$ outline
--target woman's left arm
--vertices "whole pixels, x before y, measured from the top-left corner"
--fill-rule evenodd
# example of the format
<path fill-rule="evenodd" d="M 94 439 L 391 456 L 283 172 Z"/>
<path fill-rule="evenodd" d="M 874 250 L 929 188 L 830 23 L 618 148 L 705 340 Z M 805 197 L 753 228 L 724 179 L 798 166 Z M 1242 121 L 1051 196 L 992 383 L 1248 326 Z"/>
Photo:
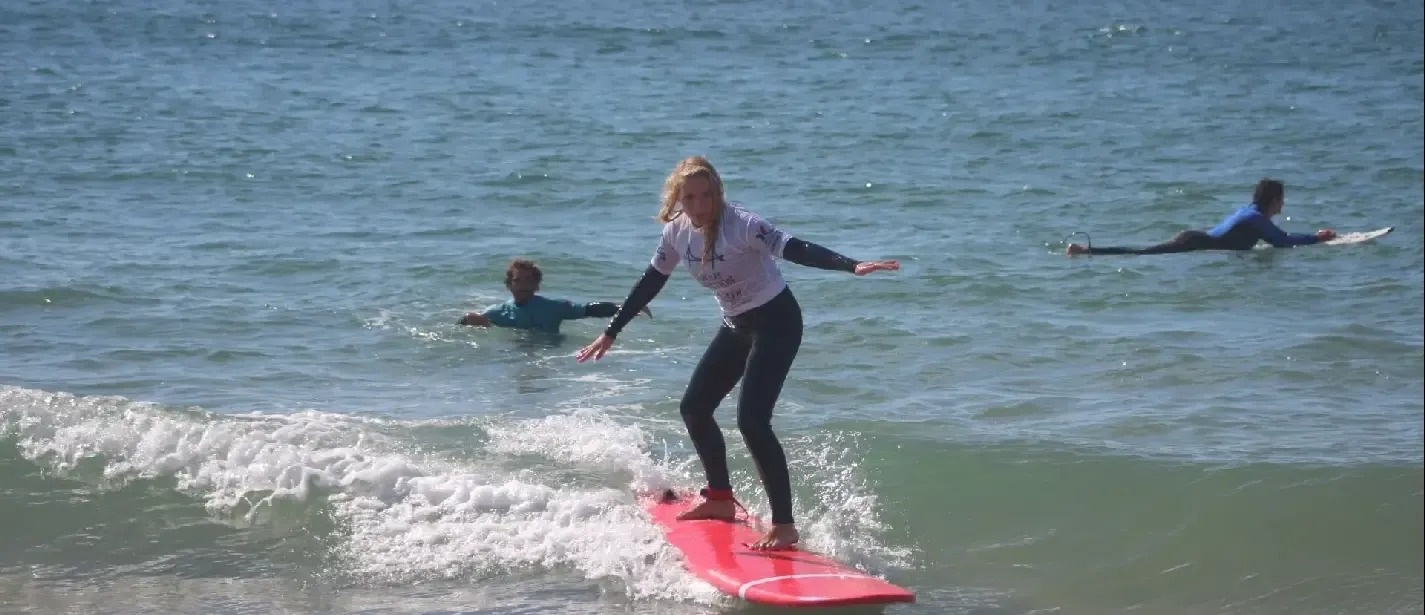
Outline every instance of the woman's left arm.
<path fill-rule="evenodd" d="M 894 260 L 880 261 L 858 261 L 835 252 L 817 244 L 794 238 L 787 238 L 782 255 L 785 260 L 805 266 L 838 271 L 845 271 L 861 276 L 877 271 L 894 271 L 899 269 L 899 262 Z"/>
<path fill-rule="evenodd" d="M 782 252 L 782 257 L 786 260 L 800 265 L 822 269 L 854 273 L 860 261 L 848 257 L 814 243 L 791 237 L 786 240 Z"/>

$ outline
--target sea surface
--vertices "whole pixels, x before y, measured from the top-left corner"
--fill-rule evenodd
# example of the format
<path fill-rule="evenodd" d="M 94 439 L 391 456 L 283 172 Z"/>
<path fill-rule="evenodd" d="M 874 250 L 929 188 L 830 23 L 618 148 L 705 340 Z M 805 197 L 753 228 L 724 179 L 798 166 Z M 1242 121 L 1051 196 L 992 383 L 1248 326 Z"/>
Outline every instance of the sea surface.
<path fill-rule="evenodd" d="M 702 481 L 676 409 L 689 373 L 719 322 L 712 296 L 680 271 L 602 362 L 577 364 L 572 355 L 603 328 L 597 319 L 566 322 L 558 337 L 454 325 L 461 314 L 507 299 L 502 273 L 515 256 L 540 263 L 547 297 L 620 302 L 655 251 L 660 183 L 680 157 L 706 154 L 723 174 L 729 195 L 790 233 L 860 259 L 899 258 L 901 272 L 860 277 L 782 264 L 807 318 L 806 337 L 774 421 L 788 451 L 804 544 L 918 593 L 888 615 L 1421 614 L 1425 393 L 1425 122 L 1422 118 L 1422 4 L 1417 0 L 994 2 L 987 0 L 502 1 L 8 0 L 0 4 L 0 613 L 473 613 L 775 613 L 722 595 L 690 575 L 635 502 L 635 490 Z M 1246 201 L 1263 176 L 1287 182 L 1286 230 L 1395 231 L 1360 245 L 1145 257 L 1065 257 L 1069 233 L 1088 232 L 1096 245 L 1151 245 L 1184 228 L 1206 228 Z M 755 513 L 769 512 L 727 401 L 720 410 L 738 491 Z"/>

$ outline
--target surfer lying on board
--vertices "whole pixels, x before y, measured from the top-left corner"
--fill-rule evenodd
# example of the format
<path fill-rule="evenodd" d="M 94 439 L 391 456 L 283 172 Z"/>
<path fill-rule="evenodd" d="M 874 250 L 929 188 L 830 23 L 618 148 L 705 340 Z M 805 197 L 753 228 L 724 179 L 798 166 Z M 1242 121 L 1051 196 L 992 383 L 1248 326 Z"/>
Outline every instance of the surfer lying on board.
<path fill-rule="evenodd" d="M 735 508 L 722 433 L 713 417 L 714 409 L 741 379 L 737 422 L 766 490 L 772 514 L 772 529 L 750 547 L 756 549 L 789 548 L 800 540 L 793 518 L 790 479 L 784 451 L 771 427 L 773 409 L 800 345 L 803 331 L 802 311 L 778 269 L 774 256 L 806 266 L 861 275 L 900 269 L 897 261 L 858 261 L 784 233 L 756 214 L 726 201 L 720 176 L 705 158 L 691 157 L 680 161 L 664 183 L 658 220 L 664 223 L 661 240 L 650 264 L 602 335 L 577 353 L 578 362 L 603 357 L 632 316 L 656 296 L 682 259 L 697 282 L 714 292 L 723 321 L 692 374 L 680 404 L 680 412 L 707 477 L 702 502 L 679 516 L 679 520 L 704 519 L 734 520 Z"/>
<path fill-rule="evenodd" d="M 1337 234 L 1331 229 L 1321 229 L 1314 234 L 1288 233 L 1282 230 L 1271 221 L 1272 217 L 1280 213 L 1284 205 L 1284 185 L 1280 180 L 1262 179 L 1256 186 L 1252 203 L 1242 207 L 1231 214 L 1218 225 L 1209 231 L 1183 230 L 1166 242 L 1145 248 L 1100 247 L 1070 243 L 1065 252 L 1071 256 L 1084 254 L 1095 255 L 1143 255 L 1177 253 L 1204 250 L 1250 250 L 1260 241 L 1265 241 L 1276 247 L 1289 247 L 1312 244 L 1334 238 Z"/>
<path fill-rule="evenodd" d="M 618 304 L 606 302 L 577 303 L 561 299 L 552 299 L 537 295 L 542 279 L 542 271 L 534 262 L 523 259 L 515 259 L 509 266 L 505 275 L 505 286 L 511 292 L 512 300 L 490 306 L 481 312 L 469 312 L 456 323 L 462 325 L 508 327 L 558 333 L 562 321 L 592 317 L 605 318 L 613 316 L 619 308 Z M 650 309 L 644 308 L 643 312 L 652 317 Z"/>

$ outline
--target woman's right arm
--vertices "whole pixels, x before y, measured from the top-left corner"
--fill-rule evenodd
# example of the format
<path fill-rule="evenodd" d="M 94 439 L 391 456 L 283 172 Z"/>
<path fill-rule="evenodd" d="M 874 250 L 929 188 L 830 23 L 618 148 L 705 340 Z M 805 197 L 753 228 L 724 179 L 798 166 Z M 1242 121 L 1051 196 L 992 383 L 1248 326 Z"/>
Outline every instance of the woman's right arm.
<path fill-rule="evenodd" d="M 678 263 L 679 257 L 672 234 L 673 224 L 665 225 L 659 247 L 642 276 L 636 283 L 602 334 L 575 355 L 579 363 L 591 358 L 599 360 L 612 345 L 616 337 L 633 318 L 648 305 L 663 287 Z"/>
<path fill-rule="evenodd" d="M 650 264 L 610 322 L 605 331 L 590 344 L 580 349 L 576 356 L 577 362 L 582 362 L 590 358 L 597 360 L 603 357 L 614 342 L 616 337 L 625 325 L 656 296 L 670 276 L 661 272 L 654 266 Z"/>
<path fill-rule="evenodd" d="M 641 278 L 637 281 L 620 307 L 611 319 L 603 334 L 610 338 L 616 338 L 625 326 L 656 297 L 666 283 L 670 276 L 650 265 L 645 270 Z"/>

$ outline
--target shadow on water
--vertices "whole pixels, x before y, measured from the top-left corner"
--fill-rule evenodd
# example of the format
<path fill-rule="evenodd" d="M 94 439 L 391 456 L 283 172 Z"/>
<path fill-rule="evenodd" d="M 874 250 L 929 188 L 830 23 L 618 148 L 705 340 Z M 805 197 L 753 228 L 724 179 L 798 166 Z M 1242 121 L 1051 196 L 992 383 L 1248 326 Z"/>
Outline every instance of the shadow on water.
<path fill-rule="evenodd" d="M 566 346 L 567 338 L 565 334 L 523 330 L 511 332 L 509 354 L 518 359 L 513 376 L 516 392 L 520 394 L 530 394 L 548 392 L 557 386 L 558 381 L 554 377 L 559 371 L 546 364 L 551 360 L 555 360 L 562 355 L 572 353 L 561 349 Z"/>

